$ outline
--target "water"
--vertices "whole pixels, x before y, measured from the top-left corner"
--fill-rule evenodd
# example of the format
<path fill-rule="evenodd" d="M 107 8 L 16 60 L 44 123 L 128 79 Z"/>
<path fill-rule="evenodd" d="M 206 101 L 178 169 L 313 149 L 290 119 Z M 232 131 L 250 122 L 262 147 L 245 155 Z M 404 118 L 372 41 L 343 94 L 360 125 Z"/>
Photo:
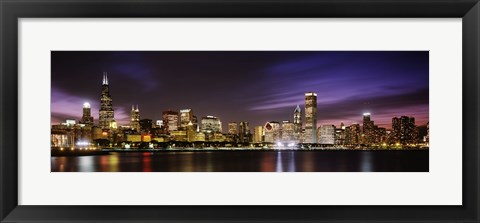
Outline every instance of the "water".
<path fill-rule="evenodd" d="M 184 151 L 140 152 L 113 152 L 108 155 L 78 156 L 60 156 L 51 158 L 51 172 L 58 172 L 429 172 L 429 156 L 428 150 L 394 151 L 320 151 L 198 151 L 190 152 Z"/>

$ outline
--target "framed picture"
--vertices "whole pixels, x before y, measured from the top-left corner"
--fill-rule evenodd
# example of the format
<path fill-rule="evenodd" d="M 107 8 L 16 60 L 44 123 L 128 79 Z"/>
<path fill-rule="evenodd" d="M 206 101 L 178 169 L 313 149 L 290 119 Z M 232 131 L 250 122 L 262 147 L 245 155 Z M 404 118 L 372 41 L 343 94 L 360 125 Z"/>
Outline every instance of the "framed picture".
<path fill-rule="evenodd" d="M 233 221 L 258 222 L 293 221 L 344 222 L 386 221 L 411 222 L 479 222 L 479 196 L 478 109 L 479 1 L 323 1 L 195 1 L 53 1 L 34 1 L 2 1 L 1 100 L 1 193 L 0 214 L 2 222 L 90 222 L 94 221 L 137 222 Z"/>

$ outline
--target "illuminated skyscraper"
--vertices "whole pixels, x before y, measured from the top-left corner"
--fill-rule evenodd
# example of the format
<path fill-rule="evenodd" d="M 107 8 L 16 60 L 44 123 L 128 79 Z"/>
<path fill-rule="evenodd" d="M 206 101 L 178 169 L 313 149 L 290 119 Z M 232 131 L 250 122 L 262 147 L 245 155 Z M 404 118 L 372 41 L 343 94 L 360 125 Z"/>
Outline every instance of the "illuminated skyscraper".
<path fill-rule="evenodd" d="M 171 132 L 169 131 L 174 131 L 178 130 L 178 126 L 179 118 L 178 112 L 169 110 L 168 111 L 164 111 L 162 114 L 163 123 L 166 131 Z"/>
<path fill-rule="evenodd" d="M 220 119 L 214 116 L 205 116 L 207 117 L 202 117 L 201 122 L 201 131 L 204 132 L 212 133 L 217 132 L 222 132 L 222 125 Z"/>
<path fill-rule="evenodd" d="M 196 130 L 192 122 L 189 122 L 187 126 L 187 141 L 192 142 L 196 140 L 196 133 L 195 129 Z"/>
<path fill-rule="evenodd" d="M 362 128 L 363 136 L 363 143 L 368 145 L 369 144 L 375 143 L 375 128 L 374 123 L 371 119 L 371 114 L 369 113 L 364 113 L 363 116 L 363 124 Z"/>
<path fill-rule="evenodd" d="M 228 133 L 230 134 L 237 135 L 238 133 L 237 123 L 235 122 L 229 122 L 228 125 Z"/>
<path fill-rule="evenodd" d="M 294 111 L 294 117 L 293 121 L 294 127 L 294 133 L 301 133 L 302 129 L 302 114 L 301 109 L 298 104 Z"/>
<path fill-rule="evenodd" d="M 114 117 L 114 111 L 112 103 L 112 98 L 109 91 L 109 87 L 107 74 L 105 71 L 103 74 L 102 87 L 101 96 L 101 100 L 99 112 L 99 126 L 103 129 L 109 129 L 116 126 L 111 126 L 116 124 Z"/>
<path fill-rule="evenodd" d="M 335 126 L 333 125 L 321 125 L 323 126 L 319 127 L 319 142 L 320 144 L 329 145 L 334 145 L 335 143 Z"/>
<path fill-rule="evenodd" d="M 284 141 L 292 141 L 295 139 L 294 136 L 294 123 L 291 122 L 287 120 L 282 122 L 281 131 L 281 139 Z"/>
<path fill-rule="evenodd" d="M 140 118 L 140 114 L 138 106 L 138 104 L 136 108 L 132 105 L 132 109 L 130 113 L 130 128 L 138 132 L 140 131 L 140 122 L 139 124 Z"/>
<path fill-rule="evenodd" d="M 92 116 L 91 115 L 91 108 L 89 103 L 87 102 L 86 101 L 83 105 L 83 114 L 81 119 L 79 123 L 87 125 L 92 126 L 94 121 Z"/>
<path fill-rule="evenodd" d="M 305 129 L 304 142 L 307 143 L 317 143 L 317 138 L 316 134 L 317 126 L 317 94 L 313 92 L 308 92 L 306 93 L 305 94 Z"/>
<path fill-rule="evenodd" d="M 358 124 L 353 124 L 348 127 L 345 128 L 345 144 L 348 145 L 356 146 L 356 145 L 360 144 L 360 130 L 361 132 L 360 125 Z"/>
<path fill-rule="evenodd" d="M 266 123 L 264 128 L 265 134 L 265 142 L 276 142 L 280 140 L 281 139 L 280 130 L 280 123 L 276 121 L 271 121 Z"/>
<path fill-rule="evenodd" d="M 187 127 L 189 123 L 194 121 L 193 118 L 193 113 L 192 109 L 181 109 L 180 112 L 180 127 L 185 128 Z M 196 124 L 196 121 L 195 122 Z"/>
<path fill-rule="evenodd" d="M 255 126 L 254 131 L 254 136 L 253 141 L 254 143 L 258 143 L 263 142 L 264 130 L 263 126 Z"/>
<path fill-rule="evenodd" d="M 393 133 L 396 141 L 402 144 L 414 143 L 416 140 L 416 133 L 415 118 L 413 117 L 402 116 L 399 118 L 396 117 L 392 118 L 392 123 Z"/>
<path fill-rule="evenodd" d="M 249 142 L 250 140 L 250 136 L 249 123 L 247 122 L 240 122 L 239 125 L 239 141 L 242 142 Z"/>

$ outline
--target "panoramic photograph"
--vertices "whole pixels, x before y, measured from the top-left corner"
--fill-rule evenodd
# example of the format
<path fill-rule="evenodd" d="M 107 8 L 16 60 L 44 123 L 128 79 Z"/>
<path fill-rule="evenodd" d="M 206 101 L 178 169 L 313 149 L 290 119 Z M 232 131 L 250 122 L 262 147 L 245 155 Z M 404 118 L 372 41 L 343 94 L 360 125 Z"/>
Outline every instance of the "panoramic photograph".
<path fill-rule="evenodd" d="M 429 51 L 51 51 L 51 148 L 51 172 L 429 172 Z"/>

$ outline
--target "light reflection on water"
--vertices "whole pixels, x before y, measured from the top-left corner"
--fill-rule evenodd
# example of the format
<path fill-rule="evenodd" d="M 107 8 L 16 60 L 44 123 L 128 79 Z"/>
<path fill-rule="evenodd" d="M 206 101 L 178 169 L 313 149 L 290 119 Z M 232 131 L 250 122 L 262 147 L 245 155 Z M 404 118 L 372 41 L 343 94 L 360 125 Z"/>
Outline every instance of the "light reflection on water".
<path fill-rule="evenodd" d="M 118 152 L 107 155 L 87 156 L 51 157 L 51 171 L 56 172 L 361 172 L 428 172 L 428 150 L 422 151 L 291 151 L 285 150 L 283 151 L 207 151 L 185 152 L 181 151 L 143 152 Z"/>
<path fill-rule="evenodd" d="M 371 172 L 373 171 L 372 162 L 371 152 L 369 151 L 365 151 L 361 157 L 362 157 L 361 166 L 360 168 L 362 172 Z"/>

